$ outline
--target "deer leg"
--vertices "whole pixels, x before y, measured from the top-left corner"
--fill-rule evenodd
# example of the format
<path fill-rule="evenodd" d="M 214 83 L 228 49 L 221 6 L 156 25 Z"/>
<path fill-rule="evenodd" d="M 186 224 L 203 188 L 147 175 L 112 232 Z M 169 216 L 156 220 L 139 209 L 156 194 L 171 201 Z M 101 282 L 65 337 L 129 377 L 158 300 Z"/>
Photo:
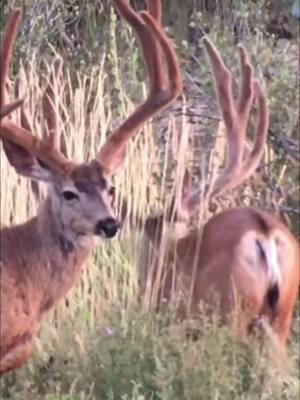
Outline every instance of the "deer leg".
<path fill-rule="evenodd" d="M 278 337 L 278 339 L 280 343 L 283 347 L 285 347 L 290 331 L 292 320 L 293 315 L 292 311 L 288 311 L 290 312 L 279 314 L 274 326 L 274 330 Z"/>

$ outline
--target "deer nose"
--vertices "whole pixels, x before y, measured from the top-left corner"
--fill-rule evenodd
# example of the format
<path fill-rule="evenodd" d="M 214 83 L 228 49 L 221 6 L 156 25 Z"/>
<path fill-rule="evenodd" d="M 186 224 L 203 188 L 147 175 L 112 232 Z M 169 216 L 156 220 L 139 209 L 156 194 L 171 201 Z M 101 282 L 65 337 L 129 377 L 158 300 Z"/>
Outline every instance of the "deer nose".
<path fill-rule="evenodd" d="M 103 220 L 98 221 L 96 225 L 95 232 L 95 234 L 106 238 L 111 238 L 115 236 L 118 231 L 120 227 L 120 223 L 115 219 L 110 217 Z"/>

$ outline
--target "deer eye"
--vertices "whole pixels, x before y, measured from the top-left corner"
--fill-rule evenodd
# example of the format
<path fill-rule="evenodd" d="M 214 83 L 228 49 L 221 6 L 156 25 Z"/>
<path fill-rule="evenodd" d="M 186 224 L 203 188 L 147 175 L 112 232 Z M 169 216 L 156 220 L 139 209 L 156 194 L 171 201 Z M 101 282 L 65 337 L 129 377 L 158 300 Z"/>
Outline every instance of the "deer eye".
<path fill-rule="evenodd" d="M 78 200 L 79 198 L 79 196 L 75 193 L 69 190 L 67 190 L 62 193 L 64 199 L 68 201 L 74 200 Z"/>
<path fill-rule="evenodd" d="M 108 193 L 110 197 L 111 196 L 113 199 L 115 196 L 115 188 L 116 187 L 112 186 L 108 189 Z"/>

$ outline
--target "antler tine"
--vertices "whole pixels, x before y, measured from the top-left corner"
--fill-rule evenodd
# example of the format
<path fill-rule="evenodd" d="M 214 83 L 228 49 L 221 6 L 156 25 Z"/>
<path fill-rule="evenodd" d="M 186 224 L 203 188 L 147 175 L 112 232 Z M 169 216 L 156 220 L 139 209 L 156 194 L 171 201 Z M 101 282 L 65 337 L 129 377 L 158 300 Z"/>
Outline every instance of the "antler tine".
<path fill-rule="evenodd" d="M 161 19 L 161 4 L 160 0 L 154 0 L 149 12 L 144 12 L 138 13 L 132 9 L 127 0 L 114 0 L 114 4 L 120 14 L 132 27 L 138 36 L 150 79 L 150 92 L 148 98 L 116 129 L 112 133 L 98 155 L 99 161 L 108 173 L 113 173 L 123 161 L 128 141 L 137 134 L 139 130 L 146 121 L 173 101 L 180 93 L 182 89 L 182 84 L 180 70 L 175 52 L 169 40 L 160 25 L 160 21 L 153 18 Z M 162 63 L 161 51 L 162 49 L 168 66 L 168 76 L 165 75 Z"/>
<path fill-rule="evenodd" d="M 48 84 L 44 93 L 42 102 L 43 112 L 45 119 L 47 127 L 48 138 L 47 139 L 50 146 L 58 150 L 60 149 L 60 135 L 58 119 L 58 108 L 57 95 L 59 80 L 61 74 L 62 68 L 63 63 L 61 58 L 56 58 L 53 62 L 51 68 L 51 72 Z"/>
<path fill-rule="evenodd" d="M 229 128 L 232 128 L 234 124 L 235 110 L 234 100 L 232 94 L 232 77 L 230 72 L 224 63 L 220 54 L 211 41 L 207 37 L 203 37 L 202 41 L 208 55 L 210 61 L 213 74 L 216 93 L 221 110 L 222 116 L 225 123 Z"/>
<path fill-rule="evenodd" d="M 167 60 L 167 68 L 169 80 L 169 89 L 166 94 L 166 100 L 163 101 L 163 107 L 170 104 L 177 96 L 181 94 L 182 90 L 182 84 L 181 73 L 176 54 L 172 45 L 172 44 L 168 38 L 164 33 L 162 29 L 149 13 L 145 12 L 141 12 L 143 19 L 147 24 L 152 31 L 156 36 L 161 46 L 164 51 L 165 56 Z M 162 107 L 159 108 L 162 109 Z"/>
<path fill-rule="evenodd" d="M 242 82 L 241 83 L 241 88 L 238 101 L 237 110 L 238 114 L 243 115 L 244 113 L 248 122 L 248 117 L 251 109 L 253 98 L 254 91 L 253 90 L 253 69 L 250 63 L 249 57 L 244 48 L 240 44 L 238 47 L 239 51 L 241 75 Z"/>
<path fill-rule="evenodd" d="M 28 131 L 32 133 L 32 127 L 31 123 L 30 118 L 27 111 L 25 110 L 24 105 L 23 105 L 20 110 L 20 123 L 21 127 Z M 30 184 L 31 190 L 35 198 L 38 202 L 41 200 L 41 192 L 39 184 L 36 180 L 32 179 L 30 179 Z M 20 80 L 19 82 L 16 88 L 17 88 L 17 95 L 18 95 L 20 87 Z M 8 142 L 4 142 L 4 151 L 6 151 L 7 143 Z M 24 77 L 25 79 L 25 73 L 23 73 Z"/>
<path fill-rule="evenodd" d="M 25 109 L 23 104 L 20 110 L 20 125 L 25 129 L 30 132 L 32 131 L 32 127 L 31 125 L 30 118 L 27 111 Z M 25 81 L 27 79 L 24 70 L 22 70 L 20 74 L 22 76 L 18 81 L 16 86 L 15 91 L 16 96 L 18 96 L 20 92 L 21 82 L 21 81 Z"/>
<path fill-rule="evenodd" d="M 227 178 L 236 172 L 240 167 L 242 161 L 243 151 L 243 140 L 244 132 L 246 127 L 244 122 L 243 126 L 239 123 L 242 122 L 238 117 L 238 112 L 236 108 L 233 96 L 232 81 L 232 75 L 224 63 L 219 52 L 208 38 L 204 38 L 203 43 L 207 52 L 211 64 L 218 101 L 223 120 L 225 125 L 227 137 L 227 148 L 228 152 L 227 161 L 227 165 L 223 175 Z M 244 55 L 244 51 L 240 51 L 242 76 L 244 76 L 245 64 L 247 57 L 241 57 Z M 242 92 L 246 92 L 246 85 L 251 81 L 251 77 L 247 76 L 248 79 L 243 79 Z M 218 187 L 222 185 L 221 176 L 219 180 L 214 184 Z M 247 73 L 251 72 L 253 70 L 247 68 Z"/>
<path fill-rule="evenodd" d="M 263 154 L 267 140 L 269 125 L 269 110 L 265 94 L 259 81 L 255 79 L 253 84 L 254 88 L 255 98 L 257 99 L 258 113 L 258 120 L 253 148 L 247 160 L 243 164 L 239 173 L 235 179 L 234 186 L 238 185 L 250 177 L 254 172 L 258 166 Z"/>
<path fill-rule="evenodd" d="M 1 69 L 0 90 L 0 118 L 2 119 L 10 113 L 17 108 L 23 103 L 23 99 L 21 99 L 14 101 L 9 104 L 5 104 L 5 100 L 7 99 L 6 92 L 6 86 L 14 45 L 16 39 L 18 27 L 20 23 L 22 13 L 20 8 L 15 8 L 12 12 L 9 18 L 2 42 L 0 60 Z"/>
<path fill-rule="evenodd" d="M 150 79 L 150 91 L 158 91 L 167 84 L 167 78 L 162 67 L 162 56 L 161 49 L 158 42 L 155 39 L 147 27 L 142 19 L 142 13 L 138 13 L 132 9 L 127 0 L 115 0 L 115 6 L 120 14 L 134 29 L 139 39 L 143 56 Z M 149 12 L 153 18 L 161 26 L 162 13 L 161 0 L 148 0 L 148 8 Z M 149 45 L 143 45 L 149 43 Z"/>

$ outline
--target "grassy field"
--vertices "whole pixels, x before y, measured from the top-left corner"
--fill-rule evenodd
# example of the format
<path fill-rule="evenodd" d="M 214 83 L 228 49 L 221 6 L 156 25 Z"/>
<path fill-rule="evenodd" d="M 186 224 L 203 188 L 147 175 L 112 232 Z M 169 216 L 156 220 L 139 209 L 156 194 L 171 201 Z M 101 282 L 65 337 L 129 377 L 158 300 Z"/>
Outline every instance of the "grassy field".
<path fill-rule="evenodd" d="M 102 243 L 91 258 L 81 280 L 49 316 L 37 338 L 33 357 L 24 368 L 1 378 L 1 399 L 28 400 L 270 400 L 295 400 L 299 398 L 299 311 L 295 312 L 294 326 L 289 345 L 289 359 L 278 369 L 272 362 L 275 351 L 271 340 L 262 347 L 256 337 L 245 343 L 239 342 L 226 327 L 220 327 L 217 319 L 177 322 L 172 309 L 158 315 L 138 302 L 138 263 L 142 234 L 130 221 L 118 238 Z M 299 222 L 299 155 L 297 147 L 299 138 L 298 57 L 298 38 L 277 40 L 267 32 L 261 2 L 254 5 L 246 1 L 226 16 L 227 25 L 217 12 L 208 16 L 195 10 L 189 23 L 194 33 L 193 40 L 180 36 L 181 28 L 176 24 L 170 28 L 170 34 L 175 36 L 181 58 L 185 87 L 184 98 L 153 122 L 148 123 L 136 143 L 132 143 L 125 166 L 115 178 L 118 195 L 116 207 L 121 208 L 121 199 L 126 198 L 132 214 L 144 219 L 151 213 L 166 206 L 182 164 L 189 164 L 195 172 L 195 182 L 208 173 L 210 147 L 205 148 L 205 138 L 222 153 L 224 149 L 216 139 L 215 130 L 219 118 L 214 96 L 210 72 L 197 37 L 197 28 L 210 26 L 210 37 L 220 48 L 228 65 L 237 73 L 236 32 L 250 54 L 258 77 L 264 82 L 271 111 L 270 140 L 264 164 L 254 179 L 235 193 L 234 204 L 252 204 L 274 211 L 281 211 L 297 237 Z M 14 67 L 17 79 L 11 85 L 28 96 L 27 106 L 35 132 L 41 135 L 41 90 L 51 57 L 55 51 L 62 53 L 65 61 L 61 107 L 61 124 L 69 156 L 78 160 L 91 159 L 111 129 L 145 97 L 147 86 L 136 42 L 129 28 L 116 20 L 114 13 L 108 8 L 99 17 L 103 23 L 100 31 L 90 3 L 83 1 L 77 13 L 87 12 L 81 27 L 83 33 L 81 37 L 76 29 L 73 38 L 67 28 L 65 32 L 71 44 L 64 47 L 62 30 L 57 29 L 54 6 L 49 12 L 49 26 L 36 16 L 46 10 L 35 6 L 28 1 Z M 1 150 L 1 224 L 19 223 L 34 215 L 38 206 L 30 182 L 17 176 L 9 166 Z M 200 339 L 196 341 L 185 333 L 191 325 L 200 329 Z M 186 136 L 186 151 L 183 155 L 179 145 Z M 60 16 L 67 12 L 60 2 Z M 86 40 L 86 47 L 81 44 L 79 38 Z"/>

